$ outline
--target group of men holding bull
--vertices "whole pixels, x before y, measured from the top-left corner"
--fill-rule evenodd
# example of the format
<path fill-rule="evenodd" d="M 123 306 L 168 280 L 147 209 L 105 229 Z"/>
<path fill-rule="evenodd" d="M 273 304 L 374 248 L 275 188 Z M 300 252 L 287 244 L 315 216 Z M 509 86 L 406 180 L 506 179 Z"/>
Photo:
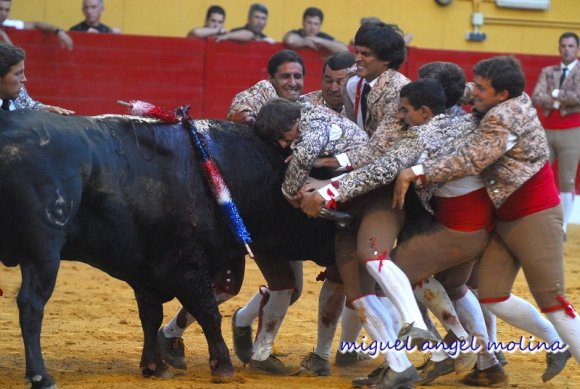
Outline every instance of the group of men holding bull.
<path fill-rule="evenodd" d="M 269 78 L 234 97 L 227 119 L 252 125 L 262 138 L 293 150 L 283 190 L 287 200 L 313 218 L 324 208 L 337 204 L 354 218 L 347 228 L 337 228 L 336 265 L 328 269 L 319 302 L 319 315 L 335 319 L 320 325 L 317 349 L 301 362 L 305 373 L 329 375 L 328 363 L 333 334 L 345 301 L 351 312 L 343 321 L 358 337 L 356 317 L 372 338 L 386 345 L 402 339 L 418 345 L 439 340 L 416 303 L 417 298 L 441 320 L 452 341 L 464 341 L 472 335 L 485 345 L 491 334 L 484 326 L 483 313 L 474 294 L 476 288 L 482 306 L 507 322 L 549 343 L 569 346 L 565 352 L 548 352 L 544 382 L 561 372 L 571 356 L 580 361 L 580 321 L 565 296 L 562 261 L 562 215 L 549 164 L 546 138 L 529 97 L 523 92 L 524 78 L 520 65 L 511 57 L 495 57 L 479 62 L 474 68 L 474 83 L 466 87 L 463 71 L 451 63 L 433 63 L 422 68 L 421 79 L 412 83 L 397 70 L 405 59 L 405 44 L 398 27 L 381 23 L 363 24 L 355 36 L 356 69 L 334 68 L 325 63 L 322 96 L 303 95 L 304 62 L 296 53 L 286 50 L 274 55 L 268 65 Z M 234 345 L 237 356 L 253 368 L 279 374 L 293 373 L 272 353 L 272 345 L 289 305 L 299 297 L 302 283 L 301 261 L 276 262 L 269 258 L 255 258 L 268 283 L 233 315 Z M 418 382 L 426 383 L 452 371 L 464 372 L 477 365 L 463 380 L 468 385 L 506 386 L 508 378 L 496 356 L 484 347 L 475 358 L 452 359 L 442 351 L 435 352 L 419 374 L 404 352 L 386 349 L 385 363 L 367 377 L 353 381 L 357 385 L 375 385 L 382 388 L 411 387 Z M 183 367 L 183 355 L 171 355 L 167 342 L 180 337 L 193 318 L 184 321 L 176 318 L 160 330 L 158 340 L 167 363 Z M 526 301 L 510 293 L 519 266 L 524 268 L 531 291 L 547 319 Z M 0 70 L 3 90 L 8 81 L 24 83 L 23 59 Z M 425 212 L 404 212 L 410 207 L 407 189 L 413 183 Z M 307 178 L 313 167 L 346 174 L 320 181 Z M 462 111 L 459 105 L 464 90 L 475 106 L 471 115 Z M 18 98 L 18 94 L 1 94 L 3 109 L 15 109 L 9 101 Z M 255 318 L 270 325 L 261 325 L 252 344 L 251 326 Z M 227 297 L 216 288 L 216 299 L 223 302 Z M 342 110 L 335 98 L 340 92 L 344 102 Z M 476 277 L 471 277 L 476 261 L 479 265 Z"/>
<path fill-rule="evenodd" d="M 463 380 L 468 385 L 507 386 L 508 378 L 502 367 L 505 360 L 487 349 L 488 339 L 495 339 L 494 324 L 484 319 L 496 316 L 552 345 L 569 346 L 564 352 L 555 346 L 547 355 L 547 366 L 541 378 L 546 382 L 561 372 L 571 356 L 580 361 L 580 321 L 565 296 L 562 266 L 562 215 L 549 165 L 546 139 L 529 97 L 523 91 L 525 80 L 520 65 L 512 57 L 493 57 L 474 66 L 474 82 L 467 85 L 462 69 L 451 63 L 430 63 L 421 69 L 421 80 L 412 82 L 397 71 L 405 57 L 405 45 L 398 27 L 380 23 L 363 24 L 355 36 L 356 68 L 332 69 L 325 63 L 322 92 L 301 96 L 305 65 L 296 53 L 285 50 L 274 55 L 267 66 L 270 77 L 235 96 L 227 119 L 251 125 L 265 140 L 293 150 L 282 191 L 289 202 L 316 218 L 322 209 L 336 204 L 354 217 L 348 228 L 337 228 L 336 265 L 328 269 L 319 300 L 319 334 L 317 348 L 302 361 L 302 371 L 317 375 L 329 375 L 330 345 L 345 301 L 358 315 L 344 315 L 343 323 L 359 336 L 355 317 L 364 318 L 361 324 L 373 339 L 391 345 L 399 338 L 418 345 L 438 339 L 428 319 L 423 317 L 415 299 L 426 305 L 449 332 L 446 341 L 464 341 L 474 336 L 483 347 L 476 356 L 462 355 L 455 360 L 442 351 L 435 351 L 419 374 L 403 352 L 387 349 L 384 364 L 367 376 L 353 381 L 355 385 L 375 385 L 382 388 L 410 387 L 419 382 L 424 384 L 452 371 L 465 372 L 476 366 Z M 253 368 L 277 374 L 293 373 L 272 352 L 272 344 L 290 304 L 300 296 L 302 271 L 300 262 L 272 263 L 266 258 L 255 258 L 268 283 L 232 316 L 234 347 L 239 358 Z M 510 292 L 519 267 L 524 267 L 532 293 L 546 318 L 528 302 Z M 330 70 L 342 72 L 334 90 L 342 92 L 344 107 L 330 101 L 324 83 L 332 80 Z M 307 177 L 317 167 L 344 174 L 321 182 Z M 255 343 L 251 341 L 252 323 L 256 318 L 269 326 L 259 325 Z M 473 114 L 467 114 L 460 106 L 461 101 L 473 102 Z M 417 189 L 418 203 L 407 190 L 413 183 Z M 424 212 L 413 212 L 408 208 L 419 205 Z"/>

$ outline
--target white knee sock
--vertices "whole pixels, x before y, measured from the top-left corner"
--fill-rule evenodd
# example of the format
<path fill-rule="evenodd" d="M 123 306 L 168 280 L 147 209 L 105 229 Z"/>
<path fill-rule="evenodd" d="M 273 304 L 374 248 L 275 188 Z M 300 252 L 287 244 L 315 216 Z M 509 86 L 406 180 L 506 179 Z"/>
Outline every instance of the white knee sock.
<path fill-rule="evenodd" d="M 575 195 L 573 192 L 561 192 L 560 195 L 563 211 L 563 231 L 566 232 L 568 223 L 570 219 L 573 209 L 574 205 Z"/>
<path fill-rule="evenodd" d="M 568 344 L 570 353 L 573 355 L 576 361 L 580 363 L 580 318 L 577 313 L 575 319 L 567 315 L 563 309 L 558 311 L 546 313 L 546 315 L 550 321 L 555 327 L 565 343 Z"/>
<path fill-rule="evenodd" d="M 488 309 L 485 304 L 480 304 L 481 309 L 483 314 L 488 335 L 490 342 L 497 342 L 497 322 L 495 314 Z M 471 289 L 472 292 L 477 298 L 478 294 L 478 289 Z"/>
<path fill-rule="evenodd" d="M 537 338 L 541 339 L 550 344 L 557 341 L 562 343 L 562 340 L 554 327 L 534 306 L 527 301 L 515 295 L 511 294 L 508 300 L 496 303 L 489 303 L 483 304 L 489 309 L 498 317 L 512 326 L 525 330 Z"/>
<path fill-rule="evenodd" d="M 197 321 L 189 312 L 185 311 L 186 317 L 186 322 L 185 327 L 181 328 L 177 323 L 179 314 L 179 312 L 174 316 L 168 324 L 162 327 L 164 333 L 166 337 L 182 337 L 186 329 L 192 324 Z M 233 296 L 232 294 L 224 292 L 216 293 L 216 290 L 214 288 L 214 297 L 218 305 L 232 298 Z"/>
<path fill-rule="evenodd" d="M 235 320 L 235 325 L 239 327 L 244 327 L 251 326 L 259 314 L 260 304 L 264 296 L 268 295 L 269 291 L 266 286 L 259 286 L 259 292 L 253 295 L 246 305 L 237 312 Z"/>
<path fill-rule="evenodd" d="M 397 339 L 397 335 L 394 331 L 389 317 L 384 310 L 376 295 L 367 295 L 353 301 L 353 305 L 359 313 L 359 318 L 364 318 L 363 325 L 368 334 L 377 342 L 384 344 L 394 345 Z M 385 358 L 390 368 L 396 372 L 401 372 L 412 366 L 404 351 L 390 350 L 386 349 Z"/>
<path fill-rule="evenodd" d="M 493 353 L 489 351 L 487 346 L 489 341 L 489 337 L 486 328 L 482 310 L 478 301 L 474 294 L 470 290 L 461 298 L 453 302 L 460 320 L 470 334 L 478 339 L 478 343 L 481 347 L 477 360 L 477 368 L 480 370 L 484 370 L 498 363 L 497 359 Z"/>
<path fill-rule="evenodd" d="M 358 341 L 359 336 L 362 328 L 362 324 L 359 319 L 356 309 L 352 309 L 345 306 L 342 313 L 341 320 L 341 331 L 340 344 L 344 342 L 352 343 Z"/>
<path fill-rule="evenodd" d="M 485 323 L 489 339 L 492 342 L 497 342 L 497 323 L 496 316 L 483 304 L 481 306 L 482 312 L 484 316 Z"/>
<path fill-rule="evenodd" d="M 288 309 L 292 293 L 294 289 L 283 289 L 285 290 L 274 291 L 270 290 L 268 299 L 260 309 L 259 318 L 259 323 L 253 350 L 252 359 L 260 361 L 266 360 L 271 354 L 274 341 Z"/>
<path fill-rule="evenodd" d="M 379 284 L 385 295 L 394 303 L 402 317 L 404 324 L 412 324 L 416 327 L 421 329 L 428 330 L 427 329 L 415 300 L 411 286 L 407 277 L 400 268 L 390 260 L 386 259 L 382 260 L 370 260 L 366 262 L 366 267 L 369 273 Z"/>
<path fill-rule="evenodd" d="M 381 297 L 377 296 L 377 297 L 385 309 L 386 313 L 390 315 L 395 333 L 399 333 L 403 325 L 400 313 L 392 302 L 388 297 L 383 296 Z"/>
<path fill-rule="evenodd" d="M 457 338 L 466 340 L 469 336 L 458 319 L 455 309 L 446 291 L 439 281 L 432 277 L 415 286 L 414 293 L 415 297 L 431 311 L 448 331 L 452 331 Z"/>
<path fill-rule="evenodd" d="M 467 331 L 473 335 L 484 336 L 487 342 L 488 335 L 481 307 L 477 299 L 473 293 L 469 291 L 461 298 L 453 302 L 457 312 L 459 319 L 462 323 Z"/>
<path fill-rule="evenodd" d="M 346 298 L 344 288 L 342 284 L 335 283 L 326 279 L 321 288 L 318 303 L 318 322 L 317 345 L 314 353 L 329 361 L 332 343 L 336 330 L 339 318 L 342 313 Z M 357 322 L 359 318 L 355 318 Z"/>

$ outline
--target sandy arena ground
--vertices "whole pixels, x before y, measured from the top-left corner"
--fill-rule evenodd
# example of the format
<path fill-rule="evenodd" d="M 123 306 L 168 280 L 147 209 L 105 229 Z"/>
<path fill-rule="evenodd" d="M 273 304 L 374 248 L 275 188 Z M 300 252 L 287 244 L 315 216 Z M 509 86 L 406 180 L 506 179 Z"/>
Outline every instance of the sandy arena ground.
<path fill-rule="evenodd" d="M 125 284 L 97 270 L 78 262 L 63 262 L 54 294 L 46 308 L 42 336 L 43 351 L 47 367 L 61 389 L 118 388 L 244 388 L 350 388 L 350 378 L 366 374 L 380 363 L 379 359 L 366 362 L 358 368 L 341 369 L 332 366 L 332 377 L 276 377 L 251 372 L 233 355 L 232 359 L 237 372 L 236 377 L 231 383 L 218 386 L 211 383 L 205 339 L 199 327 L 194 326 L 187 331 L 185 340 L 188 371 L 176 371 L 173 379 L 146 379 L 141 377 L 139 368 L 142 340 L 142 334 L 132 290 Z M 20 273 L 18 268 L 6 268 L 0 264 L 0 286 L 5 294 L 0 299 L 0 389 L 29 388 L 24 379 L 24 357 L 15 299 L 20 285 Z M 321 284 L 314 280 L 321 268 L 308 261 L 305 267 L 305 284 L 303 298 L 291 308 L 276 343 L 277 353 L 287 355 L 283 358 L 288 364 L 298 365 L 301 357 L 313 350 L 316 337 L 316 317 L 318 293 Z M 540 377 L 545 367 L 545 354 L 507 354 L 509 362 L 506 369 L 510 376 L 510 388 L 580 388 L 580 365 L 571 359 L 563 373 L 547 384 L 543 384 Z M 580 308 L 580 226 L 572 225 L 569 232 L 569 240 L 565 245 L 567 294 Z M 231 348 L 231 316 L 237 306 L 242 306 L 264 280 L 255 265 L 249 260 L 244 286 L 239 296 L 221 306 L 223 320 L 222 327 L 226 341 Z M 459 383 L 460 376 L 451 375 L 437 379 L 430 388 L 467 388 Z M 499 322 L 499 339 L 505 341 L 528 335 Z M 180 306 L 175 300 L 165 305 L 165 323 L 169 320 Z M 531 299 L 521 277 L 516 284 L 515 293 Z M 422 363 L 422 356 L 413 353 L 412 360 L 417 364 Z"/>

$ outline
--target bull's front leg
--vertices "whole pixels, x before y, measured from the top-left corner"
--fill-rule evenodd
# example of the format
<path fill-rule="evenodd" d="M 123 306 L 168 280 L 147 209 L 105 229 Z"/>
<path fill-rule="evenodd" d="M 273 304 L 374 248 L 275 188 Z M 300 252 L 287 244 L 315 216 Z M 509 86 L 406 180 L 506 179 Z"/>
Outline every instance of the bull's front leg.
<path fill-rule="evenodd" d="M 156 339 L 158 330 L 161 325 L 163 318 L 163 306 L 158 300 L 141 291 L 134 289 L 144 336 L 144 342 L 140 366 L 143 376 L 147 378 L 154 376 L 156 377 L 171 378 L 172 374 L 169 372 L 168 367 L 162 360 Z"/>
<path fill-rule="evenodd" d="M 19 320 L 25 348 L 26 370 L 26 377 L 31 383 L 31 389 L 42 389 L 55 388 L 54 381 L 47 373 L 42 354 L 40 340 L 45 305 L 49 299 L 54 289 L 60 262 L 57 256 L 50 259 L 34 259 L 20 262 L 22 278 L 22 284 L 17 299 L 17 303 L 19 310 Z"/>
<path fill-rule="evenodd" d="M 228 348 L 223 338 L 221 330 L 221 315 L 218 309 L 217 303 L 212 291 L 212 282 L 207 263 L 200 260 L 195 268 L 182 274 L 180 282 L 180 293 L 176 293 L 176 296 L 187 311 L 195 317 L 202 328 L 207 341 L 210 357 L 209 362 L 211 371 L 215 381 L 219 381 L 226 380 L 234 374 L 234 370 L 231 361 Z"/>

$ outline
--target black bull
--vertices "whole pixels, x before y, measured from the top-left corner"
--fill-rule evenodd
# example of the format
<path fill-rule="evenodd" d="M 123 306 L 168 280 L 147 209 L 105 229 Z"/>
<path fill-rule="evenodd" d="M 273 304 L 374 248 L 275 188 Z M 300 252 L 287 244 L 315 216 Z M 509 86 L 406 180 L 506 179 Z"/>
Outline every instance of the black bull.
<path fill-rule="evenodd" d="M 199 321 L 207 340 L 212 374 L 229 375 L 233 370 L 227 347 L 221 335 L 221 317 L 212 294 L 212 277 L 229 262 L 243 260 L 245 248 L 237 242 L 212 194 L 202 169 L 199 154 L 190 141 L 190 136 L 182 126 L 161 124 L 143 119 L 120 116 L 85 117 L 67 117 L 36 111 L 0 112 L 0 260 L 7 266 L 21 265 L 22 283 L 17 299 L 26 358 L 26 377 L 30 379 L 33 387 L 50 387 L 53 383 L 45 368 L 40 345 L 40 336 L 44 307 L 53 292 L 61 258 L 82 261 L 126 282 L 134 289 L 144 334 L 141 368 L 144 375 L 161 374 L 165 368 L 156 345 L 156 334 L 163 320 L 163 303 L 175 298 Z M 254 254 L 282 260 L 295 259 L 313 259 L 320 263 L 333 261 L 334 224 L 326 221 L 307 219 L 283 200 L 280 189 L 285 167 L 282 155 L 273 147 L 262 142 L 249 128 L 223 121 L 195 121 L 199 127 L 208 130 L 212 140 L 210 149 L 253 240 Z"/>

